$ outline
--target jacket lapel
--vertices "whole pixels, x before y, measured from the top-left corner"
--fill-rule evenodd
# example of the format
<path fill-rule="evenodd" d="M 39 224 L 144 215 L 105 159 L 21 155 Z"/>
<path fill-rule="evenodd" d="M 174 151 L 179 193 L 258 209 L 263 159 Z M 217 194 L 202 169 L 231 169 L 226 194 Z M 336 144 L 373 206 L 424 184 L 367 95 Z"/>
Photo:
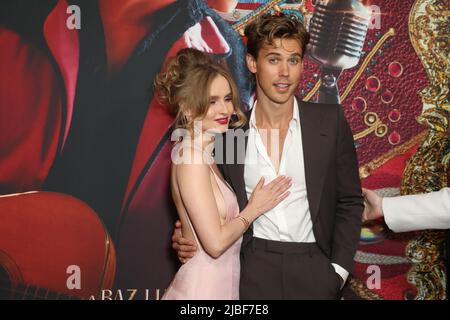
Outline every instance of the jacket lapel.
<path fill-rule="evenodd" d="M 305 170 L 305 180 L 307 191 L 307 196 L 312 220 L 314 224 L 317 217 L 326 170 L 327 157 L 326 146 L 328 143 L 329 136 L 324 125 L 323 116 L 319 105 L 298 101 L 302 136 L 303 153 Z M 235 191 L 239 204 L 241 210 L 244 209 L 248 201 L 245 186 L 244 176 L 245 165 L 243 161 L 237 162 L 238 144 L 235 140 L 234 147 L 234 163 L 225 165 L 225 170 L 228 176 L 227 179 Z M 245 145 L 243 159 L 245 159 L 245 152 L 247 147 L 248 135 L 245 135 Z M 249 125 L 248 121 L 242 129 L 244 132 L 248 132 Z M 251 110 L 246 112 L 247 119 L 249 119 L 251 114 Z"/>
<path fill-rule="evenodd" d="M 326 169 L 327 155 L 326 150 L 328 134 L 325 130 L 323 120 L 323 116 L 320 109 L 320 105 L 307 103 L 303 102 L 299 102 L 301 130 L 305 173 L 305 180 L 307 191 L 307 195 L 312 222 L 314 223 L 317 218 Z"/>
<path fill-rule="evenodd" d="M 235 133 L 233 144 L 233 156 L 232 163 L 227 163 L 227 156 L 226 147 L 224 152 L 225 170 L 227 173 L 229 182 L 233 188 L 236 194 L 240 209 L 243 210 L 247 204 L 248 201 L 246 192 L 245 187 L 244 175 L 246 150 L 248 141 L 248 134 L 249 124 L 248 120 L 251 114 L 251 110 L 245 112 L 247 119 L 246 124 L 241 128 L 234 130 L 230 130 L 229 133 Z M 244 147 L 239 139 L 235 137 L 237 130 L 242 130 L 244 134 Z M 227 144 L 225 140 L 225 147 Z"/>

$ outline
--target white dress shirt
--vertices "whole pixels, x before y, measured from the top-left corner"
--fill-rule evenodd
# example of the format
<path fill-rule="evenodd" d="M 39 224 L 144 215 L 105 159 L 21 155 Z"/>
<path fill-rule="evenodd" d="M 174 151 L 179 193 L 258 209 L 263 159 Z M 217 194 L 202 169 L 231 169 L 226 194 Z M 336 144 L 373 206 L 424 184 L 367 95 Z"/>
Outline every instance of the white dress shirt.
<path fill-rule="evenodd" d="M 383 198 L 382 205 L 385 221 L 389 228 L 396 232 L 403 232 L 428 229 L 450 229 L 450 188 L 444 188 L 438 191 L 425 194 L 390 197 Z"/>
<path fill-rule="evenodd" d="M 262 130 L 258 131 L 255 118 L 256 102 L 254 103 L 249 122 L 249 132 L 246 153 L 244 176 L 247 197 L 250 197 L 261 176 L 265 177 L 265 183 L 270 182 L 278 176 L 283 175 L 292 178 L 292 185 L 289 196 L 275 208 L 262 215 L 253 222 L 253 233 L 254 237 L 270 240 L 290 242 L 300 242 L 309 243 L 316 242 L 313 232 L 313 228 L 307 195 L 301 130 L 297 100 L 294 99 L 293 113 L 285 139 L 279 166 L 279 171 L 277 172 L 263 142 L 263 138 L 266 133 Z M 345 282 L 349 273 L 339 265 L 332 263 L 335 270 Z M 278 143 L 278 134 L 272 135 L 272 153 L 276 162 L 279 152 L 273 149 L 273 143 Z"/>

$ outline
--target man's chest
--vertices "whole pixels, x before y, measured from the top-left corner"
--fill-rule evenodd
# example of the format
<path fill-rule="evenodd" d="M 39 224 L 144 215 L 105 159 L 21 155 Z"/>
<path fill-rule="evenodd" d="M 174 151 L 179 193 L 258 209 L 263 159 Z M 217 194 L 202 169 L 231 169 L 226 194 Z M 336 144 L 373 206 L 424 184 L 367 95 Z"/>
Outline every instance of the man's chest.
<path fill-rule="evenodd" d="M 253 131 L 249 135 L 246 151 L 244 170 L 244 179 L 247 193 L 252 191 L 262 176 L 269 182 L 281 174 L 292 178 L 295 188 L 305 189 L 305 181 L 303 149 L 301 137 L 287 131 L 278 135 L 276 134 L 269 138 L 265 138 L 261 132 Z"/>

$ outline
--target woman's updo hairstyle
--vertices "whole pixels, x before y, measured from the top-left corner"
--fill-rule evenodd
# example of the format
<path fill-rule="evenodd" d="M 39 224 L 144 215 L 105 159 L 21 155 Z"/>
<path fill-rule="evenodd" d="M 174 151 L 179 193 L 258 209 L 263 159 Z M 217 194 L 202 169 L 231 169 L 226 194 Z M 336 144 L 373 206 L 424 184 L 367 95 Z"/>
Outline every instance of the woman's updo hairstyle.
<path fill-rule="evenodd" d="M 169 59 L 160 74 L 158 74 L 155 80 L 155 93 L 159 101 L 163 104 L 170 106 L 172 112 L 175 117 L 174 128 L 183 128 L 193 131 L 194 121 L 203 119 L 207 112 L 210 104 L 210 99 L 209 94 L 212 81 L 220 75 L 227 79 L 231 89 L 232 100 L 236 115 L 235 120 L 231 125 L 234 127 L 240 127 L 245 123 L 246 119 L 240 107 L 240 98 L 238 89 L 231 75 L 225 66 L 221 63 L 215 61 L 207 54 L 195 49 L 187 48 L 179 51 L 175 57 Z"/>

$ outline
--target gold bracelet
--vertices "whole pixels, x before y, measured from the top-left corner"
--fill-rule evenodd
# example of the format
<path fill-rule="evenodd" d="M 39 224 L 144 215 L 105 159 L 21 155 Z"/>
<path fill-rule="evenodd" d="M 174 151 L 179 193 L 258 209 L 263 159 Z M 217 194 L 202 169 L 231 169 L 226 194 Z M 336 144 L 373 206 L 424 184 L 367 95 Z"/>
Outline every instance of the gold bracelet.
<path fill-rule="evenodd" d="M 244 223 L 245 229 L 246 231 L 249 228 L 250 224 L 248 220 L 245 217 L 241 216 L 236 217 L 238 218 Z"/>

